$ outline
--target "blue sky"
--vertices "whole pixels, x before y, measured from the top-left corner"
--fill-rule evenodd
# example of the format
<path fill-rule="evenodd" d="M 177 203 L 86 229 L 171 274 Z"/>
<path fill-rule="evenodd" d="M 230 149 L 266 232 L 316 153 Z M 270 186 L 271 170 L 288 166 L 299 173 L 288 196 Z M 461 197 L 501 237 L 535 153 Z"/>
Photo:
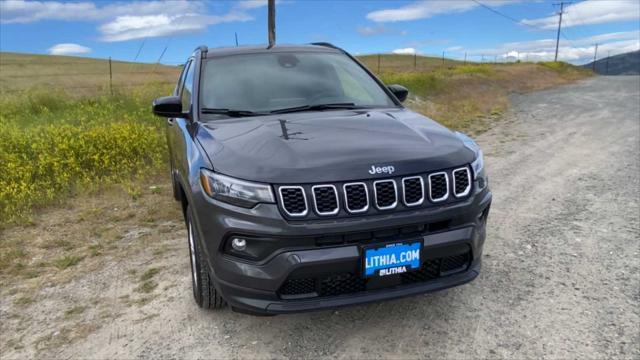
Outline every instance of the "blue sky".
<path fill-rule="evenodd" d="M 329 41 L 355 54 L 390 52 L 441 55 L 444 50 L 447 57 L 463 58 L 466 51 L 471 60 L 490 59 L 513 60 L 517 58 L 535 60 L 553 60 L 557 22 L 558 0 L 547 1 L 491 0 L 374 1 L 354 0 L 334 1 L 282 0 L 277 2 L 277 43 L 305 43 L 317 41 Z M 181 63 L 197 45 L 205 44 L 211 47 L 235 46 L 234 33 L 238 33 L 240 45 L 266 43 L 266 0 L 230 1 L 103 1 L 46 1 L 0 0 L 0 51 L 62 54 L 125 60 L 133 60 L 141 49 L 137 61 L 156 62 L 166 47 L 162 62 L 172 64 Z M 559 59 L 576 63 L 587 63 L 593 56 L 595 42 L 599 44 L 598 52 L 602 56 L 640 49 L 640 0 L 589 0 L 573 2 L 565 7 Z"/>

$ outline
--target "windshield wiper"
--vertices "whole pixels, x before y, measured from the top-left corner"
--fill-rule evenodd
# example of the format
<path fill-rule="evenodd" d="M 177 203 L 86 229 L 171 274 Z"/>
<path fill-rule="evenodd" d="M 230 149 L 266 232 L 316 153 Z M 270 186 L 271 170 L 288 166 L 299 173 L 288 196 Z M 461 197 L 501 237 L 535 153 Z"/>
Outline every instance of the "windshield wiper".
<path fill-rule="evenodd" d="M 275 114 L 289 113 L 296 112 L 311 111 L 331 109 L 353 109 L 357 108 L 356 104 L 352 103 L 329 103 L 327 104 L 305 105 L 301 106 L 279 109 L 270 111 L 270 113 Z"/>
<path fill-rule="evenodd" d="M 268 115 L 265 113 L 257 112 L 246 110 L 231 109 L 221 108 L 201 108 L 201 112 L 205 114 L 217 114 L 226 115 L 232 117 L 246 117 L 253 116 Z"/>

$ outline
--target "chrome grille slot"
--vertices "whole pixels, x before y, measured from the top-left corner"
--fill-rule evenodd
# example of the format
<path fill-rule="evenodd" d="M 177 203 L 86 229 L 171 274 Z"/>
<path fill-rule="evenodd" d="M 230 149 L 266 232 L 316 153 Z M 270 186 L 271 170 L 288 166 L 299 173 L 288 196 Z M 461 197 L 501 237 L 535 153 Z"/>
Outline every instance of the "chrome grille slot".
<path fill-rule="evenodd" d="M 439 202 L 443 201 L 447 199 L 449 194 L 449 184 L 448 177 L 446 172 L 439 172 L 428 175 L 429 185 L 429 197 L 432 202 Z"/>
<path fill-rule="evenodd" d="M 315 209 L 317 214 L 324 216 L 330 215 L 334 215 L 338 213 L 339 209 L 338 197 L 336 189 L 334 185 L 317 185 L 312 187 L 312 191 L 314 199 L 314 203 Z"/>
<path fill-rule="evenodd" d="M 374 181 L 374 195 L 376 207 L 380 210 L 384 210 L 391 209 L 395 208 L 397 204 L 397 191 L 396 184 L 394 180 L 381 180 L 377 181 Z"/>
<path fill-rule="evenodd" d="M 471 187 L 471 178 L 469 169 L 466 167 L 457 169 L 452 172 L 453 176 L 453 192 L 454 196 L 459 197 L 463 197 L 469 194 Z"/>
<path fill-rule="evenodd" d="M 358 183 L 348 183 L 343 185 L 343 188 L 345 196 L 345 204 L 346 208 L 349 213 L 359 213 L 366 212 L 369 207 L 368 192 L 367 187 L 365 183 L 360 182 Z"/>
<path fill-rule="evenodd" d="M 308 210 L 306 196 L 304 190 L 301 186 L 280 186 L 279 189 L 279 195 L 282 206 L 287 215 L 295 217 L 307 216 Z"/>
<path fill-rule="evenodd" d="M 416 206 L 422 204 L 424 200 L 424 182 L 421 176 L 416 176 L 412 177 L 402 178 L 403 190 L 403 201 L 406 206 Z"/>

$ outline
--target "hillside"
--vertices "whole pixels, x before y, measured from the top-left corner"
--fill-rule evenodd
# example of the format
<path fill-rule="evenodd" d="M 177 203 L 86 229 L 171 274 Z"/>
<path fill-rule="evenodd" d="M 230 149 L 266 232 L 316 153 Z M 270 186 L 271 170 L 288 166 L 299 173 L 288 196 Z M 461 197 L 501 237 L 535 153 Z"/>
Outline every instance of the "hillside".
<path fill-rule="evenodd" d="M 82 57 L 45 55 L 0 52 L 0 93 L 13 92 L 36 87 L 52 87 L 65 89 L 72 95 L 93 95 L 109 91 L 109 61 L 105 59 L 86 58 Z M 115 90 L 129 89 L 144 85 L 150 82 L 171 83 L 175 82 L 180 71 L 179 67 L 151 64 L 116 61 L 112 61 L 111 68 L 112 76 L 111 83 Z"/>
<path fill-rule="evenodd" d="M 606 58 L 600 59 L 595 62 L 595 72 L 602 75 L 640 75 L 640 50 L 636 51 L 617 55 Z M 593 62 L 582 66 L 589 69 L 593 69 Z"/>

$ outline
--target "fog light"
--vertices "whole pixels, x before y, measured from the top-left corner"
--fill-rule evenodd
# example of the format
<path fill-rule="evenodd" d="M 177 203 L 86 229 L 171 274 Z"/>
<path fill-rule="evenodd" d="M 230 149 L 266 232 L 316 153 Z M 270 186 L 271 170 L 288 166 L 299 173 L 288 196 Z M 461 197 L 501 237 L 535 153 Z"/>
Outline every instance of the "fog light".
<path fill-rule="evenodd" d="M 246 239 L 240 238 L 233 238 L 231 244 L 233 249 L 237 251 L 244 251 L 246 248 L 247 243 Z"/>

